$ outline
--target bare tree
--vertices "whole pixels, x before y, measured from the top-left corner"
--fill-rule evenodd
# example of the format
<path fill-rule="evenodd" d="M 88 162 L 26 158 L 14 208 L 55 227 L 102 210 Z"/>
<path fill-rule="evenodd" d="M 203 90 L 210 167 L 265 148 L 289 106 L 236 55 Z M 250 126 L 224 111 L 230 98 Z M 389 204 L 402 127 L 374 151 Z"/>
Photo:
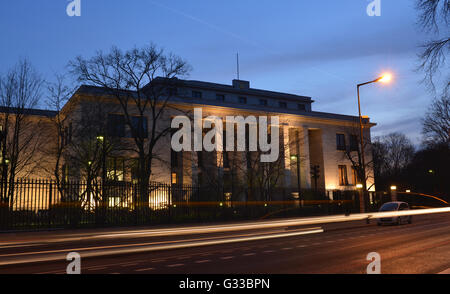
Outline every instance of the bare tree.
<path fill-rule="evenodd" d="M 51 123 L 51 129 L 49 131 L 54 137 L 55 133 L 57 137 L 55 144 L 49 145 L 49 147 L 45 150 L 49 158 L 54 159 L 49 161 L 51 169 L 48 172 L 55 178 L 58 188 L 61 188 L 62 172 L 62 166 L 64 162 L 63 157 L 64 153 L 69 142 L 68 141 L 72 131 L 66 123 L 66 116 L 62 111 L 63 108 L 73 94 L 73 90 L 65 82 L 65 77 L 62 75 L 55 75 L 55 82 L 51 82 L 47 84 L 48 96 L 46 100 L 46 103 L 49 108 L 55 111 L 55 115 L 50 119 Z"/>
<path fill-rule="evenodd" d="M 440 27 L 444 26 L 444 32 L 448 33 L 448 25 L 450 18 L 450 0 L 417 0 L 416 6 L 420 13 L 419 18 L 419 23 L 425 31 L 437 33 L 437 39 L 430 41 L 422 46 L 422 51 L 419 55 L 421 62 L 420 67 L 425 73 L 425 79 L 434 90 L 433 76 L 440 68 L 446 64 L 446 56 L 450 48 L 450 36 L 446 35 L 440 36 L 441 31 Z M 447 80 L 445 90 L 446 92 L 450 86 L 450 80 L 448 77 Z"/>
<path fill-rule="evenodd" d="M 415 151 L 414 145 L 411 142 L 404 134 L 395 132 L 375 139 L 377 143 L 374 152 L 377 156 L 377 164 L 380 174 L 384 176 L 398 176 L 412 161 Z"/>
<path fill-rule="evenodd" d="M 356 172 L 357 180 L 363 184 L 364 189 L 369 190 L 375 185 L 373 184 L 367 187 L 366 184 L 369 179 L 373 179 L 373 174 L 369 173 L 373 168 L 373 156 L 371 160 L 367 160 L 367 156 L 365 156 L 365 162 L 363 166 L 361 147 L 360 140 L 360 133 L 359 128 L 353 127 L 350 131 L 350 136 L 351 140 L 349 144 L 345 146 L 344 154 L 344 158 L 348 159 L 351 162 L 352 166 Z M 371 154 L 372 150 L 372 142 L 369 137 L 363 136 L 363 140 L 365 155 Z"/>
<path fill-rule="evenodd" d="M 158 141 L 170 132 L 170 124 L 163 125 L 164 112 L 170 100 L 175 94 L 172 85 L 177 77 L 185 75 L 190 71 L 189 65 L 182 59 L 171 54 L 165 55 L 163 50 L 157 49 L 154 44 L 140 49 L 136 48 L 123 52 L 114 46 L 108 54 L 100 52 L 90 59 L 79 57 L 69 63 L 70 70 L 78 79 L 78 81 L 103 88 L 108 95 L 115 98 L 120 105 L 125 118 L 125 122 L 130 128 L 135 145 L 135 151 L 139 159 L 139 172 L 140 194 L 143 201 L 147 201 L 148 196 L 147 189 L 152 173 L 152 163 L 155 158 L 155 147 Z M 137 124 L 132 113 L 136 111 L 140 118 Z M 149 115 L 149 123 L 145 125 L 147 115 Z"/>
<path fill-rule="evenodd" d="M 444 143 L 450 144 L 450 96 L 446 93 L 440 98 L 434 100 L 425 116 L 422 120 L 423 129 L 423 133 L 425 138 L 425 142 L 429 145 Z"/>
<path fill-rule="evenodd" d="M 280 198 L 280 195 L 275 195 L 282 193 L 283 181 L 285 174 L 285 170 L 297 169 L 305 157 L 298 154 L 302 139 L 297 135 L 285 142 L 281 134 L 285 134 L 280 129 L 279 146 L 280 156 L 273 162 L 261 162 L 261 155 L 266 152 L 259 151 L 249 151 L 248 149 L 244 152 L 231 152 L 230 169 L 236 174 L 240 174 L 244 176 L 241 184 L 246 188 L 248 195 L 248 200 L 262 200 L 267 201 L 274 200 L 274 196 Z M 286 166 L 286 159 L 282 153 L 286 150 L 290 150 L 291 158 L 295 157 L 295 160 L 289 159 L 290 164 Z M 296 179 L 292 190 L 298 190 L 298 184 Z M 296 176 L 300 179 L 300 174 Z M 271 114 L 265 114 L 268 116 Z"/>
<path fill-rule="evenodd" d="M 43 84 L 43 80 L 32 67 L 30 63 L 26 60 L 22 60 L 4 76 L 0 78 L 0 104 L 2 109 L 1 120 L 0 124 L 2 128 L 1 152 L 2 180 L 2 184 L 5 184 L 2 190 L 2 194 L 9 198 L 14 194 L 14 182 L 18 174 L 25 177 L 33 173 L 39 166 L 40 156 L 35 156 L 37 151 L 41 149 L 43 142 L 39 135 L 42 129 L 41 121 L 33 119 L 33 108 L 35 108 L 41 97 L 41 89 Z M 9 189 L 6 189 L 6 183 L 9 183 Z"/>

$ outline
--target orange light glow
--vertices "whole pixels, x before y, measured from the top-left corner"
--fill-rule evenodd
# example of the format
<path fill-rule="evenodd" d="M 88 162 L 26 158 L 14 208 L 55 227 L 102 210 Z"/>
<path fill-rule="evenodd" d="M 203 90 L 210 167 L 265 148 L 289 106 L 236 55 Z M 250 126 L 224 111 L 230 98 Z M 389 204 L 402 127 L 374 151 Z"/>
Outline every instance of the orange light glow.
<path fill-rule="evenodd" d="M 392 75 L 389 73 L 384 74 L 382 77 L 380 77 L 378 81 L 383 83 L 387 83 L 391 81 L 392 79 Z"/>

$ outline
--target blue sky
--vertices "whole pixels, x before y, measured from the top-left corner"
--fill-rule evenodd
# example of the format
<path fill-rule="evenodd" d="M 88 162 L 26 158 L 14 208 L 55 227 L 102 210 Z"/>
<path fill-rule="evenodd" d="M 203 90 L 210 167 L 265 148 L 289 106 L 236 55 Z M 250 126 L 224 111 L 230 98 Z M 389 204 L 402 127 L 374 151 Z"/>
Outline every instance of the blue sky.
<path fill-rule="evenodd" d="M 22 57 L 27 57 L 45 77 L 51 78 L 54 72 L 64 72 L 68 61 L 79 55 L 90 57 L 98 50 L 108 50 L 114 45 L 124 49 L 153 43 L 187 60 L 193 67 L 189 79 L 231 84 L 231 80 L 236 77 L 236 51 L 240 56 L 240 78 L 251 82 L 251 87 L 310 96 L 316 101 L 313 106 L 313 110 L 353 115 L 357 114 L 356 95 L 356 84 L 373 79 L 385 71 L 391 71 L 394 75 L 394 82 L 388 85 L 373 84 L 362 88 L 362 111 L 379 125 L 373 129 L 374 136 L 396 131 L 404 132 L 417 144 L 420 140 L 420 119 L 433 96 L 421 82 L 424 74 L 416 71 L 418 46 L 433 36 L 421 32 L 416 24 L 417 14 L 412 0 L 381 0 L 381 16 L 371 18 L 365 13 L 369 0 L 325 0 L 319 1 L 297 0 L 229 0 L 225 1 L 187 0 L 81 0 L 81 17 L 69 17 L 66 13 L 67 0 L 17 0 L 0 2 L 0 73 L 12 66 Z"/>

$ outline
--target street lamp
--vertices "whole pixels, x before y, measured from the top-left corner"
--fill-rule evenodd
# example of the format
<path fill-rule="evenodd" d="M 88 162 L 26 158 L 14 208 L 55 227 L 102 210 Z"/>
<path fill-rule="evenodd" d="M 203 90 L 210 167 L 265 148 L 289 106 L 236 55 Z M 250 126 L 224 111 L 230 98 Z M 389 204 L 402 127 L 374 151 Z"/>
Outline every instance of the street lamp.
<path fill-rule="evenodd" d="M 390 82 L 392 79 L 392 75 L 388 73 L 387 73 L 382 76 L 372 81 L 367 82 L 363 83 L 357 85 L 357 91 L 358 105 L 359 117 L 360 137 L 361 153 L 362 175 L 363 192 L 360 201 L 360 211 L 363 212 L 365 211 L 364 202 L 365 197 L 364 196 L 367 190 L 366 176 L 365 167 L 364 142 L 363 139 L 363 126 L 361 113 L 360 98 L 360 87 L 366 85 L 373 83 L 381 82 L 384 83 Z"/>
<path fill-rule="evenodd" d="M 397 201 L 397 186 L 395 185 L 391 185 L 390 189 L 391 191 L 390 190 L 391 194 L 391 201 L 395 201 L 393 202 Z"/>
<path fill-rule="evenodd" d="M 299 156 L 297 155 L 292 155 L 290 156 L 291 160 L 295 160 L 296 161 L 297 175 L 298 194 L 300 197 L 301 190 L 300 192 L 301 187 L 300 174 L 300 163 Z"/>
<path fill-rule="evenodd" d="M 96 137 L 98 141 L 102 144 L 102 186 L 104 186 L 106 181 L 106 143 L 104 136 L 100 135 Z"/>
<path fill-rule="evenodd" d="M 103 145 L 101 146 L 102 152 L 102 183 L 101 187 L 102 193 L 102 210 L 101 208 L 102 214 L 102 220 L 100 221 L 104 222 L 106 217 L 107 198 L 106 187 L 106 180 L 107 176 L 106 165 L 106 141 L 104 136 L 103 135 L 99 135 L 95 138 Z"/>

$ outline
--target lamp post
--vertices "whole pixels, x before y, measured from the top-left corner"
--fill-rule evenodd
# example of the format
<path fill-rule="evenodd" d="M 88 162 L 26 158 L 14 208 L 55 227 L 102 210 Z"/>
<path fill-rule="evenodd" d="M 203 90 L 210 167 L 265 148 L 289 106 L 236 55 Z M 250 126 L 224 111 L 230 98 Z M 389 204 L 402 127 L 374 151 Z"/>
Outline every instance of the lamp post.
<path fill-rule="evenodd" d="M 106 144 L 105 139 L 104 137 L 100 135 L 101 136 L 97 136 L 97 140 L 101 142 L 102 146 L 102 185 L 104 185 L 106 181 Z"/>
<path fill-rule="evenodd" d="M 295 160 L 296 161 L 297 173 L 297 180 L 298 192 L 299 198 L 300 196 L 301 183 L 300 176 L 300 162 L 298 154 L 296 155 L 291 155 L 291 160 Z"/>
<path fill-rule="evenodd" d="M 104 222 L 106 218 L 106 207 L 107 203 L 106 186 L 106 172 L 107 174 L 106 167 L 106 142 L 104 136 L 100 135 L 98 137 L 97 135 L 97 140 L 101 142 L 102 146 L 102 190 L 101 188 L 102 194 L 102 210 L 101 208 L 102 214 L 102 222 Z"/>
<path fill-rule="evenodd" d="M 397 186 L 393 185 L 390 187 L 391 195 L 391 201 L 395 202 L 396 200 L 397 202 Z"/>
<path fill-rule="evenodd" d="M 6 142 L 7 134 L 5 129 L 4 131 L 2 126 L 0 126 L 0 134 L 1 156 L 1 163 L 2 169 L 1 180 L 0 203 L 4 201 L 9 207 L 9 201 L 7 195 L 7 187 L 8 167 L 9 161 L 6 157 L 7 153 L 6 152 Z"/>
<path fill-rule="evenodd" d="M 372 81 L 367 82 L 363 83 L 357 85 L 358 110 L 359 114 L 360 139 L 361 150 L 362 180 L 363 190 L 360 196 L 360 212 L 363 213 L 365 212 L 365 194 L 367 189 L 365 166 L 364 142 L 363 135 L 363 125 L 361 113 L 360 96 L 360 87 L 366 85 L 374 83 L 381 82 L 386 83 L 390 81 L 392 77 L 390 74 L 386 74 Z"/>

